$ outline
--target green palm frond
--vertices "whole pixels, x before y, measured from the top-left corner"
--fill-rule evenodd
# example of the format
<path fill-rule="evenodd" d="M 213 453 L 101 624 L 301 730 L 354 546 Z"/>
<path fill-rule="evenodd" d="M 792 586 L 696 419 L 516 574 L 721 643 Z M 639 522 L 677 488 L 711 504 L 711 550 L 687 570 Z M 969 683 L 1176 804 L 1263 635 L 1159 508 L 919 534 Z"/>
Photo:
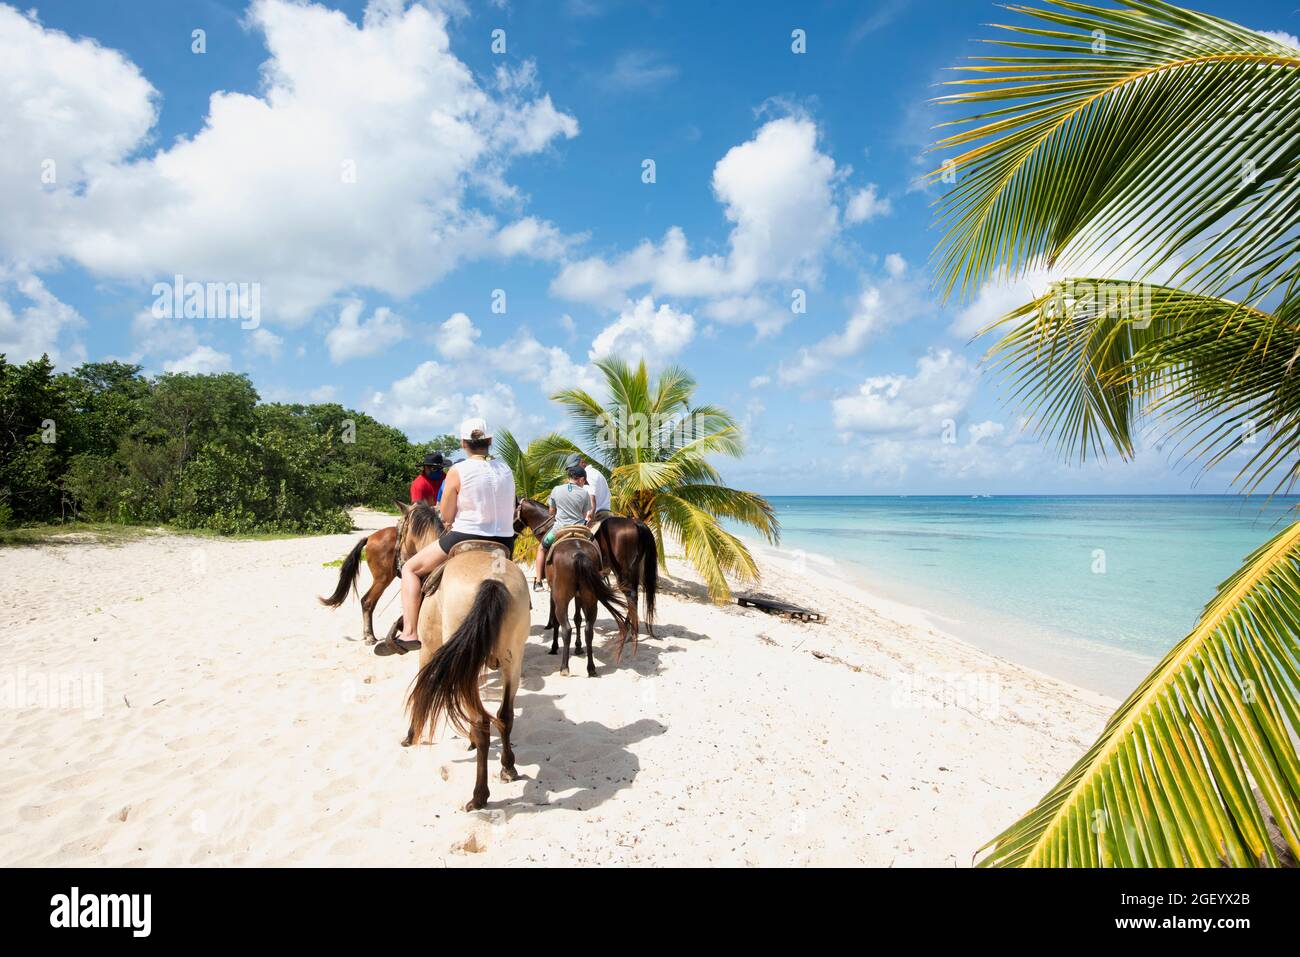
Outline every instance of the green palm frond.
<path fill-rule="evenodd" d="M 578 449 L 609 478 L 613 510 L 642 520 L 654 529 L 662 551 L 664 531 L 677 537 L 687 558 L 702 575 L 714 599 L 729 597 L 728 576 L 748 581 L 757 577 L 757 567 L 742 541 L 722 527 L 719 518 L 750 526 L 772 542 L 780 533 L 772 508 L 757 494 L 728 489 L 710 459 L 716 456 L 740 457 L 744 448 L 740 426 L 726 410 L 714 405 L 691 406 L 696 381 L 684 368 L 668 367 L 652 381 L 643 361 L 635 367 L 613 356 L 595 362 L 605 379 L 607 405 L 580 389 L 563 390 L 552 395 L 574 419 L 577 443 L 555 435 L 534 443 L 538 456 L 553 462 Z"/>
<path fill-rule="evenodd" d="M 1218 298 L 1165 287 L 1099 279 L 1069 280 L 1074 299 L 1050 293 L 1013 311 L 992 327 L 1008 329 L 989 351 L 990 366 L 1009 386 L 1008 400 L 1027 416 L 1029 427 L 1080 461 L 1112 451 L 1131 459 L 1144 423 L 1164 442 L 1182 446 L 1184 458 L 1202 459 L 1209 470 L 1240 450 L 1248 453 L 1235 478 L 1251 491 L 1273 475 L 1277 490 L 1294 482 L 1300 449 L 1300 370 L 1291 363 L 1300 352 L 1300 325 L 1289 317 Z"/>
<path fill-rule="evenodd" d="M 1043 24 L 994 25 L 1012 35 L 996 43 L 1013 55 L 977 57 L 951 85 L 964 89 L 937 99 L 941 104 L 974 108 L 970 114 L 942 125 L 963 127 L 936 145 L 941 150 L 962 150 L 931 175 L 955 183 L 942 199 L 941 221 L 944 231 L 935 263 L 946 291 L 971 288 L 992 277 L 1070 258 L 1112 255 L 1108 271 L 1127 265 L 1147 272 L 1164 263 L 1176 266 L 1173 285 L 1256 301 L 1296 279 L 1300 237 L 1293 227 L 1300 198 L 1300 51 L 1244 27 L 1156 0 L 1122 0 L 1119 8 L 1046 0 L 1048 7 L 1009 6 Z"/>
<path fill-rule="evenodd" d="M 1300 672 L 1300 523 L 1295 523 L 1257 550 L 1219 590 L 1193 631 L 1175 647 L 1114 714 L 1088 752 L 1033 809 L 984 848 L 983 866 L 1272 866 L 1300 856 L 1300 759 L 1295 748 L 1300 725 L 1296 696 Z M 1273 846 L 1263 808 L 1275 821 L 1284 849 Z"/>

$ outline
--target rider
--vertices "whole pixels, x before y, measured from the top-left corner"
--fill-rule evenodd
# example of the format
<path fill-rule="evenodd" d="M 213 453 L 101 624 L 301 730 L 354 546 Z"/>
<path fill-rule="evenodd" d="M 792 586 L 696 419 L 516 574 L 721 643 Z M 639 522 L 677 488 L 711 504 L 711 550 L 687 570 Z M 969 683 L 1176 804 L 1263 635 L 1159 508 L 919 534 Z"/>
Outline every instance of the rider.
<path fill-rule="evenodd" d="M 435 504 L 439 501 L 447 470 L 451 463 L 440 453 L 427 453 L 423 459 L 421 472 L 410 485 L 410 497 L 412 504 L 424 501 L 431 505 Z"/>
<path fill-rule="evenodd" d="M 554 541 L 557 531 L 565 526 L 584 525 L 591 520 L 593 500 L 587 487 L 588 474 L 581 466 L 571 465 L 565 470 L 569 480 L 565 485 L 555 487 L 550 494 L 548 501 L 550 515 L 554 520 L 550 529 L 542 539 L 537 554 L 533 590 L 541 590 L 546 552 Z"/>
<path fill-rule="evenodd" d="M 467 457 L 451 467 L 442 486 L 441 517 L 448 530 L 437 541 L 426 546 L 406 560 L 402 567 L 401 593 L 403 618 L 403 634 L 391 643 L 383 642 L 376 646 L 376 654 L 386 655 L 420 648 L 417 631 L 423 579 L 445 561 L 452 547 L 462 541 L 473 539 L 499 542 L 513 555 L 514 537 L 515 486 L 513 473 L 503 461 L 488 458 L 493 436 L 483 418 L 469 418 L 462 422 L 460 428 L 461 443 Z"/>
<path fill-rule="evenodd" d="M 598 470 L 589 466 L 589 462 L 583 454 L 575 452 L 569 455 L 566 461 L 566 468 L 576 466 L 583 468 L 586 472 L 588 489 L 593 500 L 592 521 L 606 517 L 611 513 L 611 497 L 609 487 L 605 476 Z"/>

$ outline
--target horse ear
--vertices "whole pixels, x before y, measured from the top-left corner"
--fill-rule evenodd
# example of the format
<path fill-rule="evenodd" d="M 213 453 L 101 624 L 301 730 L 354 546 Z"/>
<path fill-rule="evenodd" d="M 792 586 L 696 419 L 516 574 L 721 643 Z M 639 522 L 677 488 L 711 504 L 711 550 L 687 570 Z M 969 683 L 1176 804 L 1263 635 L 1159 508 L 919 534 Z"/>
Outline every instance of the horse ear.
<path fill-rule="evenodd" d="M 408 504 L 404 503 L 400 501 L 395 501 L 394 503 L 400 511 L 403 516 L 409 511 L 412 506 Z"/>

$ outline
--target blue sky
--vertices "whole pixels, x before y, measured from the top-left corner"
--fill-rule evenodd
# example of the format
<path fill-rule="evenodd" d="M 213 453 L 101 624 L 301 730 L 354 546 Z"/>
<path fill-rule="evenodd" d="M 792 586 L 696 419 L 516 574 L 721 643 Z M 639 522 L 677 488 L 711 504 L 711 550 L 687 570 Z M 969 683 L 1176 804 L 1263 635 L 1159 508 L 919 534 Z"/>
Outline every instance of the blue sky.
<path fill-rule="evenodd" d="M 14 361 L 48 350 L 64 368 L 84 359 L 129 358 L 149 370 L 246 371 L 266 400 L 338 400 L 425 439 L 473 412 L 524 437 L 564 426 L 550 390 L 595 382 L 589 360 L 604 351 L 687 365 L 700 380 L 699 399 L 726 405 L 747 424 L 748 455 L 721 465 L 728 481 L 766 493 L 1182 492 L 1195 478 L 1150 448 L 1135 463 L 1069 468 L 1027 436 L 980 371 L 970 329 L 1012 303 L 1004 290 L 944 305 L 930 285 L 931 193 L 917 185 L 936 112 L 927 102 L 946 67 L 973 53 L 990 20 L 1012 16 L 984 0 L 877 0 L 873 2 L 638 4 L 598 0 L 429 5 L 391 0 L 332 3 L 61 0 L 0 10 L 0 116 L 3 234 L 0 238 L 0 348 Z M 257 282 L 261 309 L 257 329 L 226 319 L 154 317 L 154 284 L 179 273 L 194 282 Z M 1300 34 L 1293 0 L 1201 1 L 1200 8 L 1263 30 Z M 806 53 L 792 52 L 791 30 L 806 30 Z M 791 313 L 793 290 L 804 290 L 807 312 Z M 1207 476 L 1195 490 L 1222 490 L 1224 477 Z M 194 53 L 193 30 L 204 30 L 205 53 Z M 493 30 L 504 30 L 505 52 L 493 51 Z M 644 161 L 654 160 L 655 182 L 643 182 Z"/>

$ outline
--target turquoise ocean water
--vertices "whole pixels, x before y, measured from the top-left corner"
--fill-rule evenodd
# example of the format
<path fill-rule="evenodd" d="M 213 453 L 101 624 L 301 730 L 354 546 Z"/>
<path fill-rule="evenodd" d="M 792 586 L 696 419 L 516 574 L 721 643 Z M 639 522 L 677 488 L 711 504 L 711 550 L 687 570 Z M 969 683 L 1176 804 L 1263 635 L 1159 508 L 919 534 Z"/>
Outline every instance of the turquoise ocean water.
<path fill-rule="evenodd" d="M 937 626 L 1007 658 L 1112 696 L 1125 696 L 1163 654 L 1192 628 L 1202 607 L 1248 554 L 1279 531 L 1300 500 L 1203 496 L 1113 496 L 873 497 L 770 497 L 782 524 L 782 551 L 788 555 L 805 552 L 805 567 L 859 581 L 868 589 L 927 611 Z M 765 582 L 764 589 L 783 595 L 779 582 Z"/>

